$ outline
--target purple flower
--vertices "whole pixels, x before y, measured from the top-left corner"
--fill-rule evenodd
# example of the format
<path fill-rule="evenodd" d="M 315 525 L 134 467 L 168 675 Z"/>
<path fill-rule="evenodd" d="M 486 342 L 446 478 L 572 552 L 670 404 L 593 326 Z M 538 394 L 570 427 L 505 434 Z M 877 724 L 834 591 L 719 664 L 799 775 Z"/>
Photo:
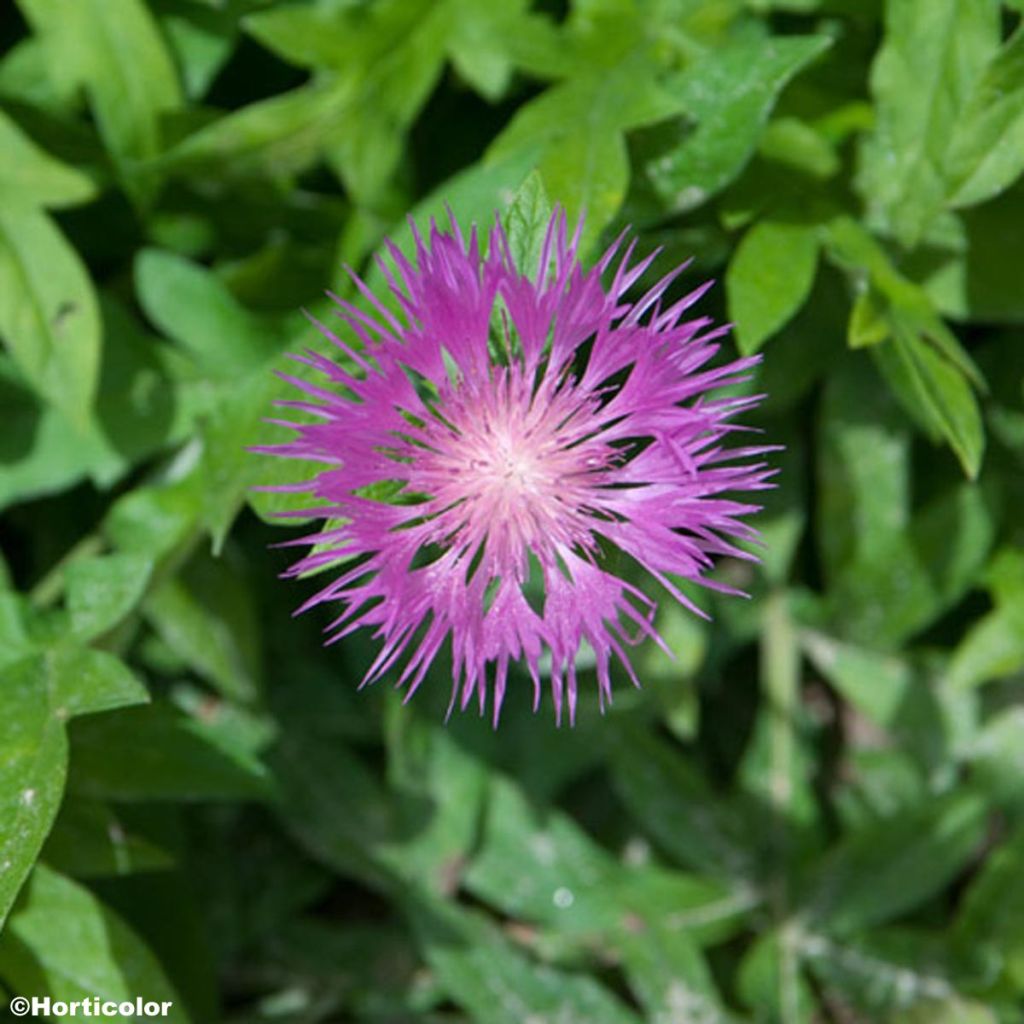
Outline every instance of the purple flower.
<path fill-rule="evenodd" d="M 284 404 L 315 414 L 316 423 L 286 423 L 298 436 L 261 451 L 320 462 L 326 468 L 302 487 L 324 503 L 304 513 L 327 521 L 318 532 L 287 543 L 314 547 L 284 575 L 299 576 L 330 567 L 338 574 L 298 610 L 336 602 L 342 611 L 329 628 L 334 641 L 366 626 L 382 643 L 364 685 L 394 669 L 411 696 L 445 643 L 451 640 L 452 700 L 464 708 L 476 695 L 482 713 L 490 690 L 495 722 L 502 706 L 510 663 L 523 661 L 533 680 L 535 708 L 539 704 L 542 669 L 549 677 L 557 717 L 565 701 L 571 721 L 577 704 L 576 659 L 585 643 L 592 651 L 602 705 L 611 698 L 610 662 L 613 654 L 638 683 L 624 648 L 646 637 L 665 647 L 653 624 L 656 602 L 627 579 L 641 569 L 675 599 L 701 614 L 677 587 L 678 577 L 728 590 L 705 577 L 716 555 L 752 558 L 733 543 L 757 535 L 741 518 L 758 509 L 725 494 L 764 489 L 772 472 L 763 461 L 746 461 L 769 448 L 724 446 L 734 415 L 756 404 L 760 397 L 708 397 L 715 389 L 744 380 L 756 357 L 710 367 L 727 327 L 710 328 L 710 318 L 681 319 L 708 284 L 663 309 L 662 300 L 680 266 L 633 303 L 624 298 L 657 254 L 632 263 L 635 244 L 618 240 L 591 270 L 582 266 L 562 213 L 556 212 L 547 229 L 536 273 L 528 277 L 515 267 L 503 229 L 494 227 L 484 256 L 475 229 L 466 242 L 453 217 L 451 234 L 432 226 L 428 243 L 414 229 L 415 261 L 388 243 L 393 267 L 380 263 L 401 312 L 397 316 L 356 277 L 355 283 L 374 315 L 332 295 L 338 315 L 362 343 L 353 347 L 314 319 L 321 332 L 347 356 L 345 367 L 314 351 L 293 357 L 323 373 L 324 387 L 288 376 L 309 398 Z"/>

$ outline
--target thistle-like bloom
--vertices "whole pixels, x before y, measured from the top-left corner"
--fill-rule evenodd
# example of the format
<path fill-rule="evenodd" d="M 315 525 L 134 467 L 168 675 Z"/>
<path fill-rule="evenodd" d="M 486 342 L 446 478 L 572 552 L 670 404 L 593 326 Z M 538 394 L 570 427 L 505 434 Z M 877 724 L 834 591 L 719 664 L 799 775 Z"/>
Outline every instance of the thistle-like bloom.
<path fill-rule="evenodd" d="M 523 662 L 533 680 L 535 708 L 547 673 L 558 718 L 565 703 L 572 721 L 577 703 L 577 657 L 589 645 L 602 704 L 611 697 L 610 664 L 613 654 L 637 684 L 624 647 L 647 638 L 665 647 L 654 626 L 655 601 L 625 577 L 649 576 L 674 599 L 697 611 L 676 585 L 681 578 L 728 590 L 705 577 L 716 555 L 752 557 L 733 542 L 757 536 L 742 518 L 757 509 L 725 495 L 765 488 L 772 471 L 756 459 L 767 447 L 724 447 L 735 415 L 757 403 L 760 397 L 708 397 L 714 390 L 745 379 L 756 358 L 710 367 L 727 327 L 710 328 L 710 319 L 682 320 L 707 285 L 663 309 L 663 298 L 681 266 L 632 303 L 625 298 L 657 254 L 632 263 L 635 242 L 619 258 L 623 237 L 590 270 L 582 267 L 563 214 L 556 212 L 548 227 L 535 272 L 526 275 L 514 263 L 505 233 L 496 225 L 483 255 L 475 229 L 466 242 L 453 217 L 450 234 L 433 225 L 427 242 L 414 230 L 415 262 L 389 243 L 392 266 L 380 263 L 400 311 L 392 312 L 359 278 L 353 278 L 373 315 L 333 295 L 337 314 L 360 341 L 353 346 L 315 320 L 321 332 L 344 354 L 343 364 L 311 350 L 296 358 L 323 374 L 323 387 L 286 375 L 308 398 L 284 403 L 314 414 L 316 423 L 286 423 L 298 436 L 262 451 L 326 463 L 323 472 L 301 487 L 325 504 L 303 513 L 325 520 L 322 530 L 289 543 L 314 547 L 284 575 L 301 576 L 331 567 L 338 574 L 298 610 L 329 602 L 342 611 L 329 628 L 333 641 L 368 626 L 382 643 L 364 684 L 393 671 L 411 696 L 447 641 L 452 661 L 452 703 L 490 702 L 497 721 L 511 663 Z"/>

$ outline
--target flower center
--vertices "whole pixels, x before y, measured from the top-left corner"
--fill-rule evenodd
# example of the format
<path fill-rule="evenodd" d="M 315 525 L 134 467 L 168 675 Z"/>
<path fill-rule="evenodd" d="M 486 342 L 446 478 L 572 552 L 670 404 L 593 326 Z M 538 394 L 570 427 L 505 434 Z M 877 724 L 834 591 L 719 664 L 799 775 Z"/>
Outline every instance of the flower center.
<path fill-rule="evenodd" d="M 482 545 L 501 564 L 491 566 L 518 575 L 530 550 L 542 556 L 564 546 L 591 545 L 592 510 L 609 454 L 608 446 L 586 436 L 585 400 L 569 387 L 548 395 L 535 395 L 528 383 L 512 374 L 490 380 L 480 387 L 465 386 L 448 396 L 440 411 L 444 422 L 432 425 L 427 449 L 416 454 L 413 488 L 430 495 L 429 510 L 433 519 L 433 542 L 455 545 L 471 558 Z"/>

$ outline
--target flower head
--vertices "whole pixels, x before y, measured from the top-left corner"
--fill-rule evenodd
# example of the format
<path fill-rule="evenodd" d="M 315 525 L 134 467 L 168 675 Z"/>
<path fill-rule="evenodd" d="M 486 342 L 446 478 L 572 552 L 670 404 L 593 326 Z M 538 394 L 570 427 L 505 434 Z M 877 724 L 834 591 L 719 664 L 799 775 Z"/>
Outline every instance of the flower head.
<path fill-rule="evenodd" d="M 724 447 L 735 415 L 757 403 L 758 397 L 709 397 L 710 392 L 743 379 L 756 358 L 710 367 L 725 328 L 682 318 L 707 285 L 664 308 L 662 300 L 680 267 L 632 303 L 625 298 L 655 256 L 633 262 L 634 246 L 619 239 L 591 270 L 582 266 L 563 214 L 556 211 L 547 229 L 535 274 L 516 268 L 503 230 L 492 229 L 484 255 L 475 229 L 466 241 L 453 217 L 449 233 L 433 225 L 427 241 L 414 230 L 415 260 L 388 243 L 392 266 L 380 263 L 400 311 L 396 316 L 358 277 L 353 280 L 374 314 L 332 295 L 338 315 L 361 343 L 353 346 L 317 321 L 318 328 L 344 354 L 344 365 L 311 350 L 297 357 L 327 378 L 323 386 L 288 376 L 308 397 L 290 404 L 315 415 L 315 423 L 288 423 L 297 436 L 263 451 L 324 463 L 324 471 L 301 487 L 325 504 L 304 512 L 327 521 L 318 532 L 288 543 L 314 545 L 285 575 L 299 576 L 330 567 L 338 573 L 301 607 L 337 602 L 341 612 L 329 628 L 333 640 L 369 626 L 382 643 L 364 683 L 394 671 L 411 696 L 444 644 L 449 641 L 453 668 L 452 703 L 490 702 L 497 721 L 512 662 L 525 663 L 539 703 L 543 662 L 559 717 L 565 703 L 571 721 L 577 702 L 576 658 L 585 644 L 592 650 L 601 701 L 611 698 L 610 663 L 614 655 L 637 682 L 624 648 L 646 637 L 664 646 L 654 627 L 655 600 L 618 573 L 632 562 L 679 602 L 694 607 L 677 587 L 677 577 L 727 589 L 705 578 L 716 554 L 751 558 L 733 542 L 756 534 L 741 518 L 757 508 L 725 495 L 762 489 L 772 472 L 757 458 L 766 447 Z"/>

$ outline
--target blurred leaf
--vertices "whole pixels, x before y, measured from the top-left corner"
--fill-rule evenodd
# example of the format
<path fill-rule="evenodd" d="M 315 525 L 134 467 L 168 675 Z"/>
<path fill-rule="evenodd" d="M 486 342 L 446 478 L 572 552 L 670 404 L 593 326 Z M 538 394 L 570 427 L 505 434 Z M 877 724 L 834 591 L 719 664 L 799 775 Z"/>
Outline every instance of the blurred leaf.
<path fill-rule="evenodd" d="M 862 938 L 837 942 L 818 935 L 806 939 L 802 947 L 809 966 L 818 980 L 855 1012 L 870 1014 L 872 1019 L 904 1020 L 895 1014 L 905 1011 L 922 1012 L 924 1020 L 933 1020 L 929 1013 L 939 1013 L 938 1003 L 948 1004 L 955 996 L 949 952 L 939 936 L 910 930 L 877 930 Z"/>
<path fill-rule="evenodd" d="M 96 185 L 88 175 L 56 159 L 25 135 L 15 122 L 0 109 L 0 195 L 5 203 L 54 207 L 70 206 L 90 200 L 96 195 Z"/>
<path fill-rule="evenodd" d="M 201 484 L 199 495 L 203 524 L 211 534 L 214 554 L 219 554 L 231 526 L 255 486 L 269 486 L 314 476 L 312 463 L 302 462 L 295 466 L 286 465 L 293 460 L 260 458 L 250 450 L 254 446 L 281 442 L 281 428 L 268 423 L 266 414 L 273 401 L 281 395 L 282 385 L 267 366 L 243 380 L 226 395 L 203 426 L 202 435 L 203 446 L 199 473 Z M 296 363 L 278 360 L 278 368 L 298 376 L 308 371 L 296 371 Z M 310 505 L 308 495 L 301 498 L 301 507 Z"/>
<path fill-rule="evenodd" d="M 42 857 L 47 864 L 63 873 L 78 878 L 92 878 L 121 875 L 141 871 L 163 870 L 172 867 L 176 861 L 169 852 L 137 832 L 111 807 L 101 802 L 71 798 L 65 801 L 44 847 Z"/>
<path fill-rule="evenodd" d="M 700 1021 L 706 1024 L 729 1024 L 736 1019 L 725 1008 L 701 951 L 687 932 L 664 927 L 658 920 L 652 919 L 636 930 L 626 929 L 619 939 L 623 963 L 622 967 L 631 989 L 643 1007 L 649 1021 Z"/>
<path fill-rule="evenodd" d="M 34 661 L 35 669 L 45 673 L 46 684 L 57 717 L 64 718 L 124 708 L 147 703 L 150 698 L 146 689 L 124 662 L 105 651 L 59 646 L 50 649 Z"/>
<path fill-rule="evenodd" d="M 0 691 L 3 695 L 4 712 L 0 718 L 0 820 L 0 922 L 1 926 L 49 831 L 63 795 L 68 753 L 65 723 L 69 717 L 140 703 L 148 699 L 145 691 L 120 661 L 102 652 L 60 647 L 44 653 L 25 656 L 0 669 Z"/>
<path fill-rule="evenodd" d="M 492 102 L 500 98 L 507 91 L 514 68 L 518 40 L 522 37 L 528 24 L 524 19 L 524 13 L 529 5 L 525 0 L 513 0 L 500 4 L 480 4 L 472 0 L 447 0 L 452 12 L 447 43 L 449 55 L 457 72 L 484 97 Z"/>
<path fill-rule="evenodd" d="M 16 991 L 31 996 L 49 995 L 55 1000 L 68 1002 L 96 997 L 117 1002 L 141 998 L 146 1002 L 170 1003 L 164 1019 L 185 1024 L 190 1020 L 177 993 L 171 986 L 156 958 L 139 937 L 118 917 L 85 888 L 41 864 L 37 866 L 27 887 L 25 900 L 12 916 L 0 947 L 0 971 Z"/>
<path fill-rule="evenodd" d="M 8 362 L 0 357 L 0 393 L 8 415 L 6 436 L 0 443 L 0 506 L 61 489 L 87 478 L 104 489 L 122 477 L 130 467 L 188 431 L 196 413 L 195 389 L 176 385 L 167 366 L 167 347 L 148 337 L 119 305 L 104 296 L 101 302 L 104 343 L 94 418 L 83 427 L 76 427 L 58 407 L 40 405 Z"/>
<path fill-rule="evenodd" d="M 697 122 L 696 128 L 682 138 L 677 147 L 651 163 L 645 169 L 656 192 L 670 211 L 681 212 L 697 207 L 732 181 L 753 154 L 776 98 L 788 82 L 830 45 L 826 36 L 754 37 L 708 51 L 669 86 L 670 93 L 688 118 Z"/>
<path fill-rule="evenodd" d="M 949 671 L 948 679 L 951 685 L 962 688 L 976 686 L 1002 676 L 1008 676 L 1024 668 L 1024 557 L 1016 550 L 1004 549 L 997 556 L 989 572 L 990 587 L 995 601 L 995 609 L 974 622 L 956 649 Z"/>
<path fill-rule="evenodd" d="M 57 716 L 45 688 L 41 694 L 37 659 L 19 661 L 0 671 L 4 701 L 4 713 L 0 718 L 0 748 L 4 753 L 0 766 L 0 866 L 0 926 L 4 922 L 22 884 L 30 871 L 59 807 L 63 793 L 67 759 L 67 743 L 62 722 Z"/>
<path fill-rule="evenodd" d="M 304 7 L 277 8 L 250 16 L 246 21 L 247 31 L 289 60 L 334 72 L 323 95 L 327 101 L 320 124 L 323 149 L 339 170 L 342 180 L 357 202 L 373 205 L 392 175 L 401 156 L 404 134 L 431 92 L 443 67 L 451 14 L 447 1 L 424 6 L 391 1 L 360 11 Z"/>
<path fill-rule="evenodd" d="M 85 85 L 100 131 L 132 194 L 144 198 L 152 187 L 143 175 L 142 163 L 156 156 L 161 149 L 160 117 L 182 105 L 182 97 L 176 70 L 150 11 L 142 0 L 81 0 L 70 6 L 53 0 L 19 0 L 29 19 L 57 47 L 61 57 L 71 62 L 63 72 Z"/>
<path fill-rule="evenodd" d="M 270 754 L 270 762 L 282 797 L 279 810 L 284 825 L 297 842 L 317 860 L 343 875 L 361 879 L 372 885 L 389 886 L 393 880 L 390 870 L 379 863 L 379 850 L 398 833 L 397 809 L 380 782 L 339 737 L 314 735 L 294 721 L 292 726 L 283 730 L 278 743 Z"/>
<path fill-rule="evenodd" d="M 180 68 L 184 92 L 190 99 L 198 99 L 204 95 L 223 66 L 229 59 L 237 41 L 237 30 L 234 14 L 230 7 L 213 11 L 203 10 L 191 3 L 157 0 L 156 8 L 160 16 L 160 24 Z"/>
<path fill-rule="evenodd" d="M 824 446 L 819 449 L 819 509 L 824 527 L 817 534 L 835 606 L 836 626 L 846 637 L 878 649 L 889 648 L 922 627 L 963 595 L 981 568 L 992 540 L 993 524 L 983 496 L 976 487 L 953 488 L 914 514 L 911 509 L 910 447 L 906 425 L 867 364 L 852 360 L 844 371 L 831 379 L 825 389 L 822 425 Z"/>
<path fill-rule="evenodd" d="M 753 354 L 798 312 L 811 292 L 817 267 L 818 242 L 816 229 L 810 225 L 762 219 L 746 232 L 729 265 L 726 281 L 730 317 L 735 324 L 738 348 L 743 355 Z"/>
<path fill-rule="evenodd" d="M 872 345 L 872 353 L 894 391 L 915 421 L 934 439 L 944 437 L 956 453 L 968 477 L 977 477 L 985 443 L 980 413 L 970 384 L 983 388 L 985 382 L 972 360 L 932 307 L 928 296 L 896 271 L 881 248 L 864 229 L 848 218 L 840 217 L 829 226 L 827 235 L 833 258 L 853 274 L 858 287 L 864 289 L 863 275 L 868 275 L 867 290 L 862 290 L 854 307 L 850 330 L 850 346 Z"/>
<path fill-rule="evenodd" d="M 669 934 L 684 932 L 697 942 L 720 941 L 734 930 L 742 912 L 729 889 L 720 883 L 651 866 L 631 868 L 618 863 L 564 815 L 551 808 L 532 810 L 521 793 L 508 781 L 493 782 L 480 852 L 473 860 L 463 880 L 469 891 L 515 918 L 543 924 L 565 934 L 596 937 L 605 933 L 605 941 L 616 945 L 621 934 L 659 927 Z"/>
<path fill-rule="evenodd" d="M 1024 832 L 1018 830 L 992 852 L 962 898 L 953 931 L 954 940 L 962 956 L 968 956 L 980 947 L 991 949 L 998 960 L 1000 973 L 1008 977 L 1018 992 L 1024 987 Z"/>
<path fill-rule="evenodd" d="M 46 214 L 32 208 L 5 203 L 0 211 L 0 333 L 24 373 L 39 393 L 58 406 L 80 430 L 86 425 L 96 390 L 100 358 L 101 336 L 96 297 L 87 272 L 77 254 Z"/>
<path fill-rule="evenodd" d="M 484 162 L 489 165 L 527 153 L 535 160 L 551 199 L 563 205 L 572 221 L 585 213 L 584 248 L 592 244 L 615 215 L 625 196 L 629 178 L 628 157 L 623 132 L 664 119 L 680 112 L 684 101 L 667 90 L 655 77 L 655 69 L 647 56 L 638 54 L 612 69 L 585 75 L 552 87 L 520 109 L 487 151 Z"/>
<path fill-rule="evenodd" d="M 305 171 L 317 161 L 343 121 L 350 100 L 344 85 L 332 79 L 304 86 L 251 103 L 199 128 L 169 149 L 157 164 L 161 172 L 192 175 L 202 172 L 230 178 L 255 174 L 277 179 Z"/>
<path fill-rule="evenodd" d="M 119 550 L 155 558 L 162 558 L 187 541 L 198 522 L 201 508 L 201 480 L 195 472 L 163 484 L 137 488 L 122 496 L 111 505 L 103 524 L 103 532 Z"/>
<path fill-rule="evenodd" d="M 79 640 L 88 641 L 109 631 L 134 609 L 146 590 L 152 565 L 148 559 L 136 555 L 117 554 L 74 561 L 64 571 L 65 584 L 71 631 Z"/>
<path fill-rule="evenodd" d="M 413 917 L 414 924 L 424 946 L 427 959 L 445 989 L 455 1001 L 478 1019 L 500 1024 L 521 1024 L 525 1021 L 563 1018 L 595 1024 L 639 1024 L 636 1015 L 589 976 L 563 973 L 533 962 L 511 947 L 495 928 L 480 916 L 449 906 L 429 904 L 415 910 Z"/>
<path fill-rule="evenodd" d="M 964 238 L 956 251 L 922 248 L 905 263 L 905 271 L 921 284 L 938 309 L 945 315 L 956 319 L 1003 323 L 1019 323 L 1024 321 L 1024 297 L 1019 286 L 1020 279 L 1018 261 L 1020 233 L 1024 228 L 1024 187 L 1018 184 L 990 201 L 959 213 Z"/>
<path fill-rule="evenodd" d="M 975 479 L 980 469 L 985 443 L 984 430 L 977 402 L 969 384 L 958 368 L 916 335 L 908 331 L 898 330 L 889 346 L 879 347 L 873 350 L 883 372 L 899 396 L 922 421 L 933 426 L 933 432 L 943 436 L 953 449 L 970 479 Z"/>
<path fill-rule="evenodd" d="M 999 43 L 999 4 L 993 0 L 902 0 L 886 5 L 885 40 L 872 66 L 871 85 L 876 103 L 876 123 L 863 148 L 860 190 L 869 205 L 873 219 L 892 232 L 906 248 L 916 246 L 930 220 L 942 207 L 946 197 L 945 165 L 952 132 L 963 116 L 970 91 Z"/>
<path fill-rule="evenodd" d="M 740 995 L 745 1003 L 759 1012 L 759 1019 L 779 1024 L 810 1024 L 814 1017 L 815 1001 L 813 993 L 800 968 L 799 955 L 794 935 L 788 928 L 777 931 L 764 933 L 746 954 L 741 964 L 738 984 Z"/>
<path fill-rule="evenodd" d="M 992 1007 L 973 1001 L 955 997 L 938 1002 L 925 1002 L 907 1011 L 895 1015 L 892 1019 L 894 1024 L 997 1024 L 997 1018 Z"/>
<path fill-rule="evenodd" d="M 183 574 L 166 581 L 147 598 L 144 609 L 146 619 L 174 652 L 192 669 L 229 699 L 245 702 L 253 702 L 260 688 L 259 628 L 249 589 L 224 560 L 197 558 Z"/>
<path fill-rule="evenodd" d="M 477 842 L 488 785 L 488 776 L 484 766 L 456 743 L 447 730 L 415 716 L 396 699 L 391 702 L 387 730 L 389 757 L 389 778 L 398 806 L 401 839 L 393 855 L 389 850 L 386 855 L 399 873 L 419 878 L 420 884 L 444 894 L 450 893 L 459 884 L 468 854 Z"/>
<path fill-rule="evenodd" d="M 970 792 L 961 791 L 891 820 L 879 821 L 846 837 L 822 863 L 818 875 L 808 891 L 806 909 L 811 919 L 837 937 L 881 924 L 912 909 L 940 892 L 976 853 L 986 831 L 986 810 L 983 801 Z"/>
<path fill-rule="evenodd" d="M 182 714 L 163 703 L 146 708 L 124 711 L 77 723 L 70 733 L 75 772 L 71 780 L 72 792 L 93 798 L 130 801 L 153 800 L 266 799 L 272 792 L 267 771 L 253 752 L 197 718 Z"/>
<path fill-rule="evenodd" d="M 680 862 L 717 877 L 725 876 L 742 881 L 750 877 L 752 870 L 751 850 L 745 840 L 746 824 L 723 800 L 711 791 L 705 779 L 681 753 L 654 737 L 631 731 L 618 736 L 612 759 L 613 782 L 621 799 L 658 842 Z M 750 898 L 749 893 L 737 892 L 736 907 L 746 906 Z"/>
<path fill-rule="evenodd" d="M 967 750 L 967 758 L 972 768 L 972 777 L 978 786 L 1000 804 L 1016 809 L 1024 808 L 1024 789 L 1021 785 L 1022 772 L 1024 772 L 1024 708 L 1017 706 L 1004 709 L 994 715 L 985 723 Z"/>
<path fill-rule="evenodd" d="M 1020 27 L 993 58 L 975 85 L 952 134 L 948 161 L 951 201 L 956 206 L 969 206 L 993 197 L 1014 181 L 1024 169 L 1024 32 Z"/>
<path fill-rule="evenodd" d="M 766 126 L 759 145 L 759 154 L 766 159 L 783 164 L 797 171 L 815 178 L 826 179 L 840 171 L 841 163 L 837 154 L 824 132 L 795 117 L 777 117 Z"/>
<path fill-rule="evenodd" d="M 135 260 L 135 280 L 139 301 L 149 318 L 169 336 L 189 350 L 207 373 L 215 378 L 236 380 L 259 370 L 283 346 L 280 329 L 267 320 L 250 313 L 239 304 L 213 274 L 188 260 L 160 250 L 143 250 Z"/>
<path fill-rule="evenodd" d="M 906 707 L 912 689 L 915 684 L 913 673 L 908 663 L 899 657 L 876 652 L 866 648 L 840 642 L 819 633 L 808 631 L 803 636 L 804 648 L 815 665 L 851 704 L 883 728 L 891 728 L 896 724 L 901 710 Z"/>

